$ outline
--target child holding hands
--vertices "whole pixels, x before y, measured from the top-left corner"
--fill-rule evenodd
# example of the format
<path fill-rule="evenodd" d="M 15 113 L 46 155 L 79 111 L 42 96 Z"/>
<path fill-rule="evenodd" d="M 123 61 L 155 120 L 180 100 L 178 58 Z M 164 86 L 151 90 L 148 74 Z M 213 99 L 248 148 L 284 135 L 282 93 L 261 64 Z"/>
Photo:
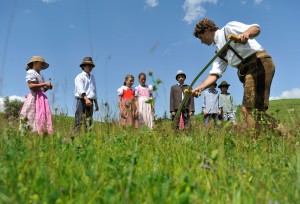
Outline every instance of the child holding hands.
<path fill-rule="evenodd" d="M 119 124 L 126 127 L 131 126 L 138 128 L 138 105 L 134 89 L 133 90 L 132 86 L 134 82 L 134 76 L 129 74 L 125 76 L 125 79 L 124 84 L 117 90 L 118 94 L 118 105 L 120 109 L 120 113 Z"/>

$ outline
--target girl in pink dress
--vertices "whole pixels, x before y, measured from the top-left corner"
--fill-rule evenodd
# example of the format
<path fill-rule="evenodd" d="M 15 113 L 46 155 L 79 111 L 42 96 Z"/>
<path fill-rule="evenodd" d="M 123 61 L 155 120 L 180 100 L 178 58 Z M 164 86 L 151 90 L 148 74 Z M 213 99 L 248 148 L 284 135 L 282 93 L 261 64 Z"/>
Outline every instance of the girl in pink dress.
<path fill-rule="evenodd" d="M 134 82 L 134 76 L 130 75 L 126 75 L 124 85 L 117 90 L 118 94 L 118 104 L 120 109 L 120 113 L 119 124 L 126 127 L 131 126 L 138 128 L 138 123 L 137 116 L 138 118 L 137 107 L 138 107 L 137 102 L 135 95 L 135 91 L 131 88 Z"/>
<path fill-rule="evenodd" d="M 140 73 L 138 77 L 139 77 L 140 86 L 139 84 L 135 89 L 136 95 L 138 99 L 138 116 L 139 126 L 145 125 L 149 127 L 151 129 L 153 129 L 154 123 L 154 101 L 152 97 L 152 93 L 153 87 L 152 85 L 146 85 L 146 74 L 144 73 Z"/>
<path fill-rule="evenodd" d="M 31 92 L 25 96 L 25 101 L 20 113 L 21 124 L 20 129 L 23 130 L 23 126 L 25 125 L 30 128 L 34 132 L 38 132 L 38 134 L 52 134 L 52 118 L 49 103 L 47 97 L 45 93 L 48 89 L 52 89 L 52 85 L 51 82 L 45 82 L 44 77 L 40 73 L 40 71 L 49 67 L 49 64 L 45 62 L 44 58 L 37 56 L 33 56 L 27 65 L 26 70 L 27 70 L 26 81 Z"/>

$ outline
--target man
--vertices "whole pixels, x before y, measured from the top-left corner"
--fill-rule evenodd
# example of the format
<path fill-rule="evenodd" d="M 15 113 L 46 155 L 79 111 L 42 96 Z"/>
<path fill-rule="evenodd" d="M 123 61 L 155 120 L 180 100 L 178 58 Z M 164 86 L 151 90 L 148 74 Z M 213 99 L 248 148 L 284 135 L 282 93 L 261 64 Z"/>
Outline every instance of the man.
<path fill-rule="evenodd" d="M 230 22 L 220 29 L 209 19 L 205 18 L 197 23 L 194 32 L 194 36 L 200 39 L 203 44 L 210 45 L 215 44 L 218 52 L 221 49 L 228 39 L 228 35 L 232 34 L 236 35 L 238 39 L 238 43 L 231 42 L 229 47 L 218 57 L 214 60 L 210 74 L 204 81 L 203 83 L 196 87 L 193 91 L 196 93 L 200 92 L 219 79 L 225 71 L 228 65 L 230 65 L 237 68 L 240 81 L 243 83 L 244 88 L 244 92 L 242 106 L 242 111 L 246 120 L 246 126 L 247 128 L 260 126 L 258 122 L 261 118 L 260 116 L 264 116 L 269 104 L 270 89 L 275 70 L 275 66 L 271 57 L 258 42 L 254 39 L 260 32 L 260 27 L 256 24 L 248 25 L 238 22 Z M 253 110 L 257 110 L 256 124 L 251 114 Z"/>
<path fill-rule="evenodd" d="M 173 121 L 174 119 L 177 111 L 184 96 L 184 89 L 188 89 L 189 85 L 183 83 L 185 82 L 186 76 L 184 72 L 180 70 L 178 70 L 175 77 L 178 82 L 178 84 L 172 86 L 170 92 L 170 111 L 172 118 Z M 186 126 L 190 126 L 190 118 L 194 113 L 195 109 L 194 104 L 194 97 L 190 97 L 186 102 L 181 112 L 180 120 L 178 125 L 176 125 L 176 129 L 183 129 L 185 125 Z"/>
<path fill-rule="evenodd" d="M 77 102 L 76 104 L 75 121 L 75 132 L 79 132 L 81 124 L 82 119 L 84 119 L 85 125 L 84 123 L 85 131 L 86 133 L 88 129 L 92 124 L 93 108 L 94 103 L 95 105 L 95 111 L 99 110 L 97 99 L 97 95 L 95 78 L 94 77 L 91 73 L 92 70 L 95 66 L 91 57 L 85 57 L 80 65 L 83 71 L 75 77 L 75 90 L 74 94 Z"/>

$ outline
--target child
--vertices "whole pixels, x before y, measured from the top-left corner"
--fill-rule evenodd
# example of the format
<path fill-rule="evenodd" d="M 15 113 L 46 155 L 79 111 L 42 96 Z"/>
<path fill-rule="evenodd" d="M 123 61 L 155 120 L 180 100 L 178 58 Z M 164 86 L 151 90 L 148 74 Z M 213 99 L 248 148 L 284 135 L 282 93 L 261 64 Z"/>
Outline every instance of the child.
<path fill-rule="evenodd" d="M 221 95 L 220 95 L 222 103 L 222 113 L 220 116 L 222 117 L 220 117 L 222 121 L 230 121 L 235 126 L 237 126 L 236 118 L 235 115 L 236 111 L 236 107 L 234 102 L 233 97 L 229 92 L 228 94 L 228 89 L 230 85 L 226 81 L 222 81 L 220 85 L 218 87 L 221 91 Z"/>
<path fill-rule="evenodd" d="M 33 132 L 37 132 L 39 135 L 44 134 L 42 135 L 52 134 L 52 117 L 48 100 L 45 94 L 46 91 L 53 88 L 51 82 L 45 82 L 44 77 L 39 73 L 43 70 L 49 67 L 49 64 L 45 62 L 44 58 L 37 56 L 33 56 L 27 64 L 26 70 L 27 72 L 26 77 L 26 81 L 31 92 L 25 96 L 25 101 L 23 106 L 20 112 L 20 116 L 21 122 L 20 129 L 23 130 L 23 125 L 30 127 Z"/>
<path fill-rule="evenodd" d="M 186 76 L 184 72 L 180 70 L 176 72 L 176 77 L 175 77 L 178 82 L 178 84 L 172 86 L 170 92 L 170 111 L 172 118 L 172 122 L 174 119 L 177 111 L 184 96 L 184 89 L 188 89 L 189 85 L 183 83 L 185 82 Z M 179 120 L 179 124 L 176 125 L 176 129 L 183 129 L 185 125 L 186 126 L 190 126 L 190 116 L 192 116 L 193 115 L 195 110 L 194 105 L 194 97 L 190 97 L 186 102 L 183 108 L 182 109 L 181 116 L 179 117 L 183 118 Z M 184 124 L 180 123 L 182 119 Z"/>
<path fill-rule="evenodd" d="M 220 95 L 216 89 L 215 89 L 217 85 L 218 84 L 214 83 L 210 85 L 208 90 L 203 93 L 203 102 L 202 109 L 204 116 L 204 125 L 207 126 L 208 126 L 211 118 L 213 118 L 216 126 L 220 126 L 218 117 L 221 113 L 222 106 L 220 98 Z"/>
<path fill-rule="evenodd" d="M 138 107 L 137 100 L 136 98 L 134 89 L 132 89 L 132 86 L 134 82 L 134 76 L 129 74 L 125 77 L 124 85 L 122 86 L 117 90 L 118 94 L 118 105 L 120 109 L 120 115 L 119 124 L 126 127 L 131 126 L 138 128 L 138 119 L 137 121 L 138 115 L 138 111 L 137 113 Z"/>
<path fill-rule="evenodd" d="M 135 89 L 136 95 L 138 99 L 138 114 L 139 126 L 146 125 L 151 129 L 153 128 L 154 110 L 154 102 L 152 96 L 152 92 L 153 88 L 152 85 L 146 85 L 146 74 L 144 73 L 140 73 L 138 77 L 139 79 L 140 85 L 136 86 Z"/>
<path fill-rule="evenodd" d="M 80 65 L 82 72 L 76 76 L 75 81 L 75 89 L 74 93 L 76 101 L 75 123 L 74 126 L 75 132 L 78 133 L 80 129 L 82 119 L 86 119 L 84 121 L 85 132 L 87 132 L 91 126 L 92 124 L 93 110 L 93 106 L 95 103 L 95 111 L 99 110 L 97 99 L 97 95 L 96 82 L 94 77 L 91 73 L 92 70 L 95 66 L 91 57 L 85 57 Z M 82 117 L 85 116 L 84 118 Z"/>

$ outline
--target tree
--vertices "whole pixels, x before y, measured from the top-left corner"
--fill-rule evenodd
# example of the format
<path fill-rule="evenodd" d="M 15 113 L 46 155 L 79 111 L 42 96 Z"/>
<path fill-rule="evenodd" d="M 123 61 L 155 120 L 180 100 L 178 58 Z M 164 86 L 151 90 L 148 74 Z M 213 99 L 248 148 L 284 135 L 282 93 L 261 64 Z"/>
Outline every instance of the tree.
<path fill-rule="evenodd" d="M 19 114 L 20 111 L 24 103 L 24 102 L 18 99 L 16 99 L 10 100 L 9 97 L 5 97 L 4 100 L 4 109 L 5 117 L 8 118 L 15 119 L 13 118 L 18 118 Z"/>

